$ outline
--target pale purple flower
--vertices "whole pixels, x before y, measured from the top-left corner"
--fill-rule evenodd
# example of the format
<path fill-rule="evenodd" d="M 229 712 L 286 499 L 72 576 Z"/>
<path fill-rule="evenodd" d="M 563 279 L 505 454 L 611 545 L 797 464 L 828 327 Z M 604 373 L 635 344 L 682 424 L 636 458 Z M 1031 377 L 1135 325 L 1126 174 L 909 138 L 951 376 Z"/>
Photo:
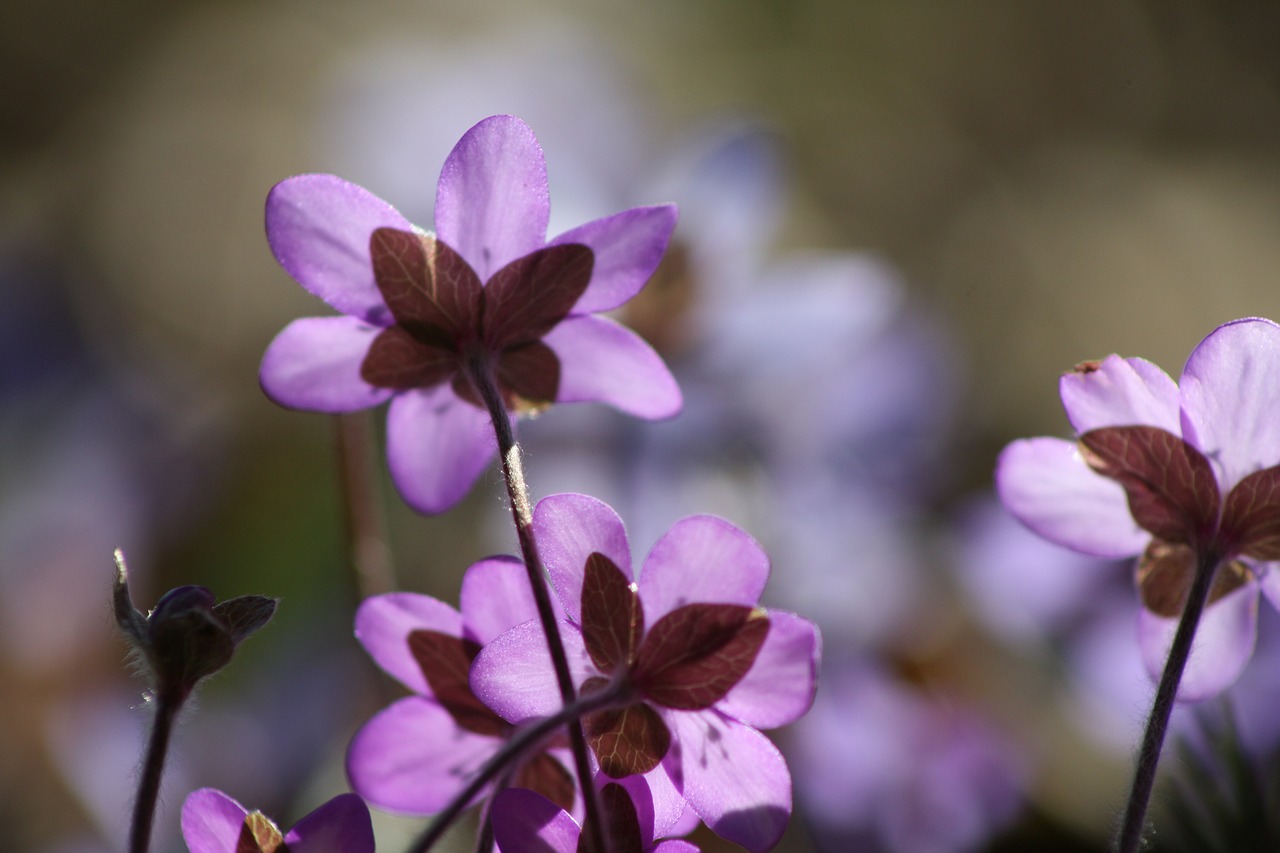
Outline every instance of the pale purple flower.
<path fill-rule="evenodd" d="M 769 560 L 758 544 L 739 528 L 713 516 L 692 516 L 679 521 L 653 546 L 640 572 L 634 574 L 626 529 L 609 506 L 584 495 L 566 494 L 545 498 L 535 509 L 534 526 L 544 561 L 569 620 L 562 631 L 571 669 L 582 692 L 621 691 L 619 706 L 588 716 L 584 726 L 602 771 L 612 779 L 645 773 L 655 793 L 669 787 L 680 795 L 713 831 L 754 851 L 769 849 L 781 835 L 791 811 L 791 779 L 782 755 L 759 730 L 788 724 L 803 715 L 812 701 L 820 644 L 816 627 L 795 615 L 757 607 L 769 573 Z M 561 702 L 538 624 L 526 622 L 486 645 L 472 667 L 471 684 L 477 696 L 512 723 L 555 713 Z"/>
<path fill-rule="evenodd" d="M 495 840 L 502 853 L 578 853 L 583 828 L 572 816 L 542 796 L 529 790 L 512 788 L 500 792 L 494 800 L 491 816 Z M 656 840 L 674 832 L 671 824 L 664 825 L 663 816 L 655 810 L 655 803 L 644 777 L 634 776 L 618 782 L 606 781 L 600 792 L 600 804 L 606 817 L 611 853 L 698 853 L 698 846 L 683 840 Z"/>
<path fill-rule="evenodd" d="M 1142 554 L 1137 577 L 1140 595 L 1139 640 L 1148 672 L 1158 674 L 1164 665 L 1196 560 L 1209 558 L 1220 564 L 1179 692 L 1179 699 L 1192 700 L 1214 695 L 1233 683 L 1249 658 L 1255 641 L 1259 589 L 1274 603 L 1280 602 L 1280 578 L 1270 567 L 1280 556 L 1276 526 L 1280 508 L 1280 326 L 1263 319 L 1243 319 L 1218 327 L 1193 350 L 1178 384 L 1149 361 L 1113 356 L 1066 373 L 1060 382 L 1062 401 L 1080 442 L 1051 438 L 1019 440 L 1005 449 L 997 466 L 997 488 L 1006 507 L 1033 531 L 1058 544 L 1095 556 L 1118 558 Z"/>
<path fill-rule="evenodd" d="M 367 807 L 357 795 L 348 793 L 329 800 L 303 818 L 286 833 L 282 833 L 275 823 L 258 811 L 250 812 L 235 800 L 214 788 L 201 788 L 187 797 L 182 810 L 182 833 L 191 853 L 272 853 L 283 847 L 293 853 L 374 853 L 375 843 L 371 820 Z"/>
<path fill-rule="evenodd" d="M 366 599 L 356 614 L 356 636 L 380 666 L 416 694 L 397 701 L 370 719 L 353 738 L 347 755 L 347 770 L 353 789 L 380 808 L 400 813 L 427 814 L 438 812 L 457 795 L 483 763 L 504 745 L 516 728 L 481 703 L 471 692 L 467 673 L 479 649 L 511 627 L 532 620 L 540 642 L 546 644 L 536 621 L 537 611 L 522 562 L 502 557 L 479 561 L 467 570 L 462 585 L 459 611 L 431 597 L 414 593 L 393 593 Z M 572 808 L 576 783 L 562 756 L 553 758 L 554 751 L 539 751 L 522 760 L 512 783 L 537 790 L 562 806 Z"/>
<path fill-rule="evenodd" d="M 298 282 L 344 315 L 296 320 L 278 335 L 264 355 L 260 376 L 264 391 L 281 406 L 324 412 L 350 412 L 389 401 L 387 451 L 392 477 L 407 501 L 422 512 L 441 512 L 461 498 L 490 461 L 497 445 L 469 375 L 479 362 L 493 370 L 506 404 L 518 414 L 556 402 L 604 401 L 627 413 L 649 419 L 673 416 L 681 406 L 680 390 L 659 357 L 639 336 L 599 314 L 624 304 L 640 290 L 661 260 L 676 219 L 673 205 L 638 207 L 579 226 L 547 241 L 549 205 L 544 155 L 530 128 L 513 116 L 492 116 L 469 130 L 446 159 L 437 189 L 434 234 L 417 229 L 388 204 L 363 189 L 331 175 L 302 175 L 280 182 L 269 195 L 266 212 L 267 238 L 278 261 Z"/>

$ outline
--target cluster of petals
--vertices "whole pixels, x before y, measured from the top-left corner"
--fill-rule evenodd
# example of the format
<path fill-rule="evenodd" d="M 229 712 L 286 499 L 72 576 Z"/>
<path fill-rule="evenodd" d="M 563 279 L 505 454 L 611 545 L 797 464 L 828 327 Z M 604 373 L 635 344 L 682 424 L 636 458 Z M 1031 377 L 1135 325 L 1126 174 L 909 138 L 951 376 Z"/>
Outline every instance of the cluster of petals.
<path fill-rule="evenodd" d="M 1191 353 L 1178 383 L 1149 361 L 1112 355 L 1100 362 L 1086 364 L 1061 377 L 1060 390 L 1065 410 L 1080 441 L 1041 437 L 1016 441 L 1003 451 L 997 467 L 997 488 L 1011 514 L 1046 539 L 1087 554 L 1112 558 L 1142 555 L 1138 567 L 1140 645 L 1147 669 L 1154 675 L 1162 670 L 1197 561 L 1219 565 L 1179 692 L 1180 700 L 1206 699 L 1231 685 L 1253 652 L 1260 592 L 1280 606 L 1280 581 L 1272 564 L 1280 559 L 1280 325 L 1251 317 L 1215 328 Z"/>
<path fill-rule="evenodd" d="M 182 832 L 190 853 L 271 853 L 285 849 L 293 853 L 374 853 L 375 842 L 370 815 L 363 801 L 356 794 L 344 794 L 327 801 L 302 819 L 286 833 L 282 833 L 274 823 L 260 812 L 250 812 L 234 799 L 215 789 L 203 788 L 190 793 L 183 806 L 181 818 Z"/>
<path fill-rule="evenodd" d="M 673 205 L 638 207 L 579 226 L 548 240 L 549 202 L 544 154 L 530 128 L 513 116 L 491 116 L 467 131 L 446 159 L 437 188 L 434 233 L 416 228 L 389 204 L 360 187 L 330 174 L 306 174 L 287 179 L 273 187 L 266 204 L 266 236 L 277 261 L 299 284 L 342 314 L 293 321 L 271 343 L 261 363 L 260 380 L 266 395 L 285 407 L 331 413 L 357 411 L 389 400 L 387 458 L 394 482 L 410 505 L 426 513 L 442 512 L 462 498 L 493 457 L 496 447 L 488 414 L 471 383 L 471 370 L 491 370 L 507 406 L 520 412 L 559 402 L 603 401 L 629 414 L 651 419 L 674 416 L 683 402 L 675 381 L 654 350 L 634 333 L 602 315 L 635 297 L 657 267 L 675 226 Z"/>
<path fill-rule="evenodd" d="M 757 606 L 769 575 L 768 557 L 749 535 L 720 518 L 694 515 L 677 522 L 651 549 L 639 573 L 633 572 L 629 541 L 622 521 L 610 507 L 585 495 L 563 494 L 543 499 L 534 510 L 534 529 L 546 567 L 567 617 L 561 633 L 576 685 L 586 696 L 601 690 L 619 691 L 623 701 L 584 720 L 595 758 L 609 778 L 643 774 L 657 803 L 680 798 L 716 833 L 753 851 L 767 850 L 778 841 L 791 812 L 791 778 L 782 755 L 759 730 L 786 725 L 805 713 L 812 702 L 821 643 L 815 625 L 797 616 Z M 560 699 L 542 632 L 535 622 L 511 629 L 487 645 L 473 663 L 470 682 L 477 697 L 514 724 L 557 712 Z"/>
<path fill-rule="evenodd" d="M 374 715 L 354 736 L 347 753 L 347 770 L 353 789 L 374 805 L 395 813 L 425 815 L 441 811 L 463 788 L 479 768 L 503 746 L 516 728 L 484 705 L 472 694 L 468 681 L 469 667 L 481 647 L 516 625 L 528 622 L 537 627 L 537 610 L 522 562 L 499 556 L 475 563 L 465 573 L 460 594 L 461 612 L 429 596 L 401 591 L 364 600 L 356 615 L 356 637 L 379 666 L 413 692 Z M 512 777 L 512 783 L 538 791 L 562 807 L 573 808 L 576 783 L 562 750 L 552 748 L 524 758 Z"/>

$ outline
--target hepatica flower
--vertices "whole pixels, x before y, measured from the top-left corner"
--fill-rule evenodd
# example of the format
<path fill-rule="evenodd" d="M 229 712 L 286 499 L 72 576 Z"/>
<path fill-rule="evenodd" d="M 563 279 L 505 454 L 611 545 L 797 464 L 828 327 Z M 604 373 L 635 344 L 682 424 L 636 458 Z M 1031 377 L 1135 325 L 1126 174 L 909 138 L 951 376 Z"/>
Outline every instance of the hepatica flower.
<path fill-rule="evenodd" d="M 480 702 L 472 693 L 467 679 L 471 663 L 482 646 L 513 626 L 538 618 L 523 564 L 511 558 L 493 558 L 473 564 L 465 574 L 460 595 L 461 612 L 431 597 L 413 593 L 394 593 L 367 599 L 356 614 L 356 636 L 377 663 L 416 694 L 399 700 L 372 718 L 353 738 L 347 757 L 347 771 L 354 789 L 376 806 L 400 813 L 431 814 L 442 810 L 470 779 L 474 772 L 504 744 L 516 728 Z M 560 760 L 544 750 L 522 760 L 512 778 L 512 784 L 535 790 L 565 808 L 572 809 L 576 782 Z"/>
<path fill-rule="evenodd" d="M 1060 380 L 1061 398 L 1079 441 L 1039 438 L 1013 442 L 1001 455 L 996 478 L 1001 498 L 1012 513 L 1040 535 L 1063 546 L 1105 558 L 1139 555 L 1137 584 L 1141 600 L 1139 637 L 1145 663 L 1153 676 L 1161 672 L 1198 563 L 1217 566 L 1203 619 L 1179 691 L 1180 700 L 1200 699 L 1217 693 L 1234 682 L 1253 650 L 1259 589 L 1274 603 L 1280 603 L 1280 582 L 1273 565 L 1280 553 L 1280 326 L 1263 319 L 1242 319 L 1218 327 L 1193 350 L 1178 384 L 1149 361 L 1115 356 L 1079 367 Z"/>
<path fill-rule="evenodd" d="M 754 851 L 769 849 L 781 835 L 791 810 L 791 778 L 780 752 L 759 731 L 793 722 L 810 707 L 820 642 L 814 625 L 794 615 L 757 607 L 769 573 L 768 558 L 752 538 L 728 522 L 706 515 L 679 520 L 652 548 L 637 578 L 634 574 L 623 521 L 607 505 L 584 495 L 565 494 L 546 498 L 535 509 L 534 526 L 546 567 L 570 621 L 561 633 L 583 697 L 607 691 L 617 700 L 584 720 L 587 737 L 603 774 L 616 779 L 646 773 L 657 797 L 665 796 L 663 785 L 679 793 L 713 831 Z M 561 703 L 538 624 L 526 622 L 486 645 L 472 666 L 471 684 L 478 697 L 509 721 L 517 722 L 554 713 Z"/>
<path fill-rule="evenodd" d="M 183 805 L 181 821 L 183 836 L 191 853 L 352 853 L 374 853 L 375 844 L 370 815 L 362 800 L 354 794 L 343 794 L 326 802 L 301 820 L 285 834 L 273 822 L 259 811 L 249 812 L 235 800 L 213 788 L 204 788 L 191 793 Z"/>
<path fill-rule="evenodd" d="M 531 130 L 515 116 L 492 116 L 468 130 L 446 159 L 437 188 L 434 233 L 416 228 L 388 204 L 362 188 L 331 175 L 311 174 L 286 179 L 271 190 L 266 207 L 266 235 L 277 260 L 294 279 L 343 315 L 295 320 L 268 347 L 259 374 L 267 396 L 285 407 L 324 412 L 352 412 L 389 401 L 387 452 L 392 477 L 409 504 L 426 513 L 442 512 L 463 496 L 493 456 L 497 444 L 473 379 L 478 371 L 491 375 L 509 411 L 518 415 L 558 402 L 604 401 L 632 415 L 653 419 L 674 416 L 682 402 L 677 385 L 660 358 L 639 336 L 599 314 L 622 305 L 639 291 L 660 262 L 677 216 L 671 204 L 636 208 L 582 225 L 547 241 L 549 205 L 544 154 Z"/>

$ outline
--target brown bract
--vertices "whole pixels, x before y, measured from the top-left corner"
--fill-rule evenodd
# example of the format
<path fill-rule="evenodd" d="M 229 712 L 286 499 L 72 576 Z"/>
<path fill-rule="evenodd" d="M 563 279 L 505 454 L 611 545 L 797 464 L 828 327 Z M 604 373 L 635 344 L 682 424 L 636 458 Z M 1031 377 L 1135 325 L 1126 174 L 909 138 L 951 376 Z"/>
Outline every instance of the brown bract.
<path fill-rule="evenodd" d="M 234 853 L 288 853 L 288 849 L 278 828 L 272 821 L 260 812 L 255 811 L 247 814 L 238 837 Z"/>
<path fill-rule="evenodd" d="M 370 237 L 370 250 L 376 284 L 396 323 L 376 335 L 361 366 L 361 377 L 371 385 L 400 390 L 431 388 L 449 381 L 458 397 L 484 408 L 467 371 L 479 368 L 493 369 L 504 401 L 511 410 L 523 412 L 553 403 L 560 385 L 559 358 L 541 339 L 570 314 L 591 280 L 594 263 L 593 250 L 582 244 L 551 245 L 514 260 L 484 282 L 456 251 L 432 235 L 378 227 Z"/>

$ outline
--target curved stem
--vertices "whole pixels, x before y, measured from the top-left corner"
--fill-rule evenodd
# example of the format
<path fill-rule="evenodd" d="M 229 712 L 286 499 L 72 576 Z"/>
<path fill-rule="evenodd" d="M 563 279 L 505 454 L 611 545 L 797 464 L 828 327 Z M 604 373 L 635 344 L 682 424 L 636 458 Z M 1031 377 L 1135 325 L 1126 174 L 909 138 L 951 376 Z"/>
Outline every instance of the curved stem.
<path fill-rule="evenodd" d="M 162 776 L 174 723 L 184 697 L 171 691 L 163 691 L 155 695 L 155 713 L 138 787 L 131 824 L 129 848 L 130 853 L 145 853 L 149 850 L 152 830 Z"/>
<path fill-rule="evenodd" d="M 538 551 L 532 524 L 531 504 L 523 472 L 521 449 L 516 442 L 514 428 L 498 387 L 492 364 L 483 358 L 470 362 L 470 377 L 488 409 L 497 440 L 499 453 L 517 535 L 539 616 L 548 645 L 562 701 L 566 707 L 574 705 L 577 697 L 551 601 L 545 571 Z M 569 739 L 584 804 L 584 825 L 588 826 L 597 850 L 606 851 L 599 806 L 592 778 L 585 735 L 580 721 L 576 716 L 568 725 Z"/>
<path fill-rule="evenodd" d="M 433 820 L 424 833 L 406 853 L 424 853 L 437 842 L 483 788 L 501 773 L 506 767 L 561 727 L 580 721 L 582 716 L 612 707 L 622 701 L 623 690 L 614 688 L 600 691 L 564 707 L 554 715 L 540 720 L 516 732 L 477 773 L 468 784 Z M 583 787 L 594 788 L 588 780 Z"/>
<path fill-rule="evenodd" d="M 373 442 L 369 411 L 335 415 L 337 449 L 350 561 L 355 574 L 357 593 L 361 599 L 392 591 L 396 588 L 395 575 L 377 490 L 371 449 Z"/>
<path fill-rule="evenodd" d="M 1217 555 L 1199 555 L 1191 587 L 1157 689 L 1138 754 L 1133 781 L 1114 847 L 1115 853 L 1135 853 L 1141 844 L 1146 812 L 1154 785 L 1157 766 L 1181 679 L 1189 658 L 1195 634 L 1205 607 L 1219 561 Z"/>

